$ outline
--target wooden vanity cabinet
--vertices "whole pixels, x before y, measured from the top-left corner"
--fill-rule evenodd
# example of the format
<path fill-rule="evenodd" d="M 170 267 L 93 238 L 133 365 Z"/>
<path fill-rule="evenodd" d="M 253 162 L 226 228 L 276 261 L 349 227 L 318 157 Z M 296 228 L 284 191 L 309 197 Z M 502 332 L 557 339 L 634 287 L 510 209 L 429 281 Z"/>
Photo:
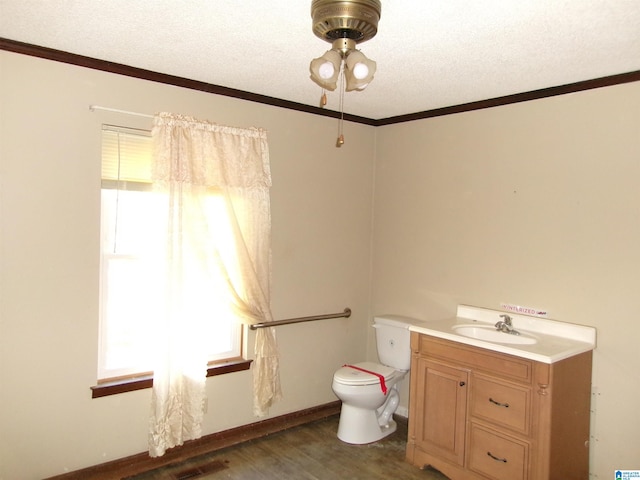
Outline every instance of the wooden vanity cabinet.
<path fill-rule="evenodd" d="M 544 363 L 412 332 L 411 341 L 412 354 L 408 438 L 406 457 L 409 462 L 420 467 L 430 465 L 454 480 L 492 479 L 497 480 L 583 480 L 589 477 L 588 473 L 591 372 L 592 355 L 590 351 L 550 364 Z"/>

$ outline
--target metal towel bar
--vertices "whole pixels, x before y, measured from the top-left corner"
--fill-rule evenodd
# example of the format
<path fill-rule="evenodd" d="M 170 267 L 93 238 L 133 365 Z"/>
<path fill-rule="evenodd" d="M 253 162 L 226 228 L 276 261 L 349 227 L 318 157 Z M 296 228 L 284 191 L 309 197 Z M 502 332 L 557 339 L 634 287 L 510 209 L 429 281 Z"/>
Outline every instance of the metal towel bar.
<path fill-rule="evenodd" d="M 253 330 L 269 327 L 305 322 L 319 320 L 338 318 L 343 318 L 341 317 L 349 318 L 351 314 L 351 308 L 345 308 L 343 312 L 305 317 L 301 317 L 268 322 L 254 324 L 249 326 Z"/>

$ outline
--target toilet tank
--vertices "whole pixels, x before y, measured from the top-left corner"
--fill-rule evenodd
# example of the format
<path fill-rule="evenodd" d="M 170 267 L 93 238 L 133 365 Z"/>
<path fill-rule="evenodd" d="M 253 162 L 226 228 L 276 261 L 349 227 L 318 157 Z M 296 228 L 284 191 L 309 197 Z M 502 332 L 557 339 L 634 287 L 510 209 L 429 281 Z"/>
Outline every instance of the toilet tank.
<path fill-rule="evenodd" d="M 378 356 L 380 363 L 398 370 L 407 371 L 410 369 L 411 356 L 409 326 L 419 321 L 412 318 L 395 315 L 381 315 L 374 317 L 374 325 L 375 331 Z"/>

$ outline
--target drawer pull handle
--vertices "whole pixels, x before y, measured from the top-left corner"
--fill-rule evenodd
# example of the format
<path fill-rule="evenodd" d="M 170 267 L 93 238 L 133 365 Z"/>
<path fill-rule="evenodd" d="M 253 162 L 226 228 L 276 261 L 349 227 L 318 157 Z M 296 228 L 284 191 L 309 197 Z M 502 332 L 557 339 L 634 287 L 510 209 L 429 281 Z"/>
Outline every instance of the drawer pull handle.
<path fill-rule="evenodd" d="M 460 381 L 459 384 L 460 387 L 465 386 L 466 383 L 464 381 Z"/>
<path fill-rule="evenodd" d="M 494 404 L 501 407 L 509 408 L 509 404 L 507 403 L 501 403 L 496 401 L 491 398 L 489 398 L 489 401 Z"/>
<path fill-rule="evenodd" d="M 503 463 L 507 463 L 507 459 L 497 457 L 491 454 L 492 453 L 488 451 L 487 454 L 489 456 L 496 461 L 503 462 Z"/>

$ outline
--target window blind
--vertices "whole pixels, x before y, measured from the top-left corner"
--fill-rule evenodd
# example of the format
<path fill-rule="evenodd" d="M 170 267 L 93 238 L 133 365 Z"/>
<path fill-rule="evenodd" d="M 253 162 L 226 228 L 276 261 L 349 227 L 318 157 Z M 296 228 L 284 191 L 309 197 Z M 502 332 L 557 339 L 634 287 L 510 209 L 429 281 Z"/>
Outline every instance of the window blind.
<path fill-rule="evenodd" d="M 152 151 L 151 132 L 146 130 L 140 130 L 103 124 L 102 147 L 102 188 L 110 188 L 127 189 L 127 185 L 151 184 Z"/>

